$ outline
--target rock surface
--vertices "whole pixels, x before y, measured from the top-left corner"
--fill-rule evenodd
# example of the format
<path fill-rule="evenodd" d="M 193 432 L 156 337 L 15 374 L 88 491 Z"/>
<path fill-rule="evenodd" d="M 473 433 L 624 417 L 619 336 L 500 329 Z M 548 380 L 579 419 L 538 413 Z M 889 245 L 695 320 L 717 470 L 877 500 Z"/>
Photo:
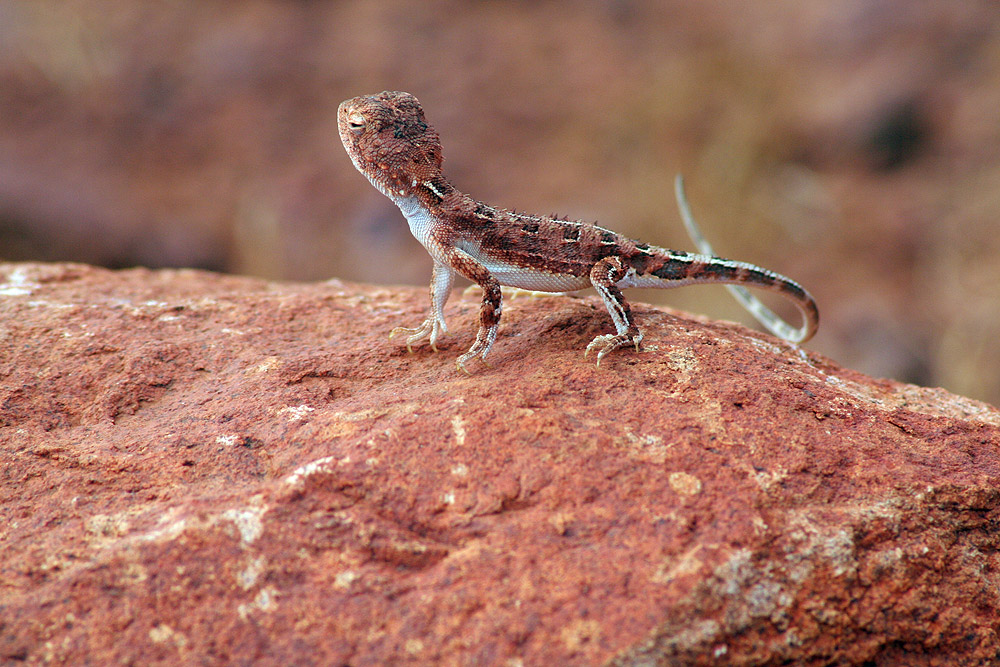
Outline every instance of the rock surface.
<path fill-rule="evenodd" d="M 112 267 L 193 267 L 286 280 L 321 280 L 333 275 L 360 282 L 420 284 L 426 280 L 427 260 L 394 205 L 354 170 L 339 141 L 335 108 L 344 99 L 389 88 L 417 94 L 444 143 L 445 172 L 461 190 L 492 205 L 595 221 L 634 238 L 677 249 L 693 249 L 676 214 L 670 183 L 684 173 L 695 215 L 720 253 L 790 275 L 814 292 L 824 309 L 825 324 L 810 347 L 869 374 L 936 386 L 1000 405 L 1000 99 L 1000 3 L 995 0 L 769 0 L 592 0 L 584 2 L 416 2 L 405 0 L 306 2 L 251 0 L 239 3 L 3 0 L 0 4 L 0 258 L 10 260 L 76 261 Z M 640 299 L 733 320 L 742 314 L 723 290 L 649 292 Z"/>
<path fill-rule="evenodd" d="M 79 265 L 0 264 L 0 664 L 446 664 L 519 665 L 779 664 L 984 665 L 998 656 L 1000 411 L 942 391 L 871 379 L 741 327 L 636 305 L 648 346 L 642 353 L 619 352 L 598 368 L 581 356 L 587 341 L 610 326 L 595 298 L 519 298 L 509 302 L 489 367 L 468 378 L 453 363 L 471 341 L 479 300 L 456 294 L 447 311 L 452 331 L 437 354 L 387 341 L 388 330 L 423 318 L 426 290 L 345 284 L 279 284 L 194 271 L 107 271 Z"/>

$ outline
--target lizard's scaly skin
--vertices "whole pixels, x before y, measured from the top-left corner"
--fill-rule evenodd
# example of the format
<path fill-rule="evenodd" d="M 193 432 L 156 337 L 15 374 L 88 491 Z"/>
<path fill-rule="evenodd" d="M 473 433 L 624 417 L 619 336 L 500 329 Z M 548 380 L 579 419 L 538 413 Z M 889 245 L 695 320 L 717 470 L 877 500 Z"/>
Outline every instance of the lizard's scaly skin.
<path fill-rule="evenodd" d="M 721 283 L 754 286 L 775 291 L 791 299 L 803 314 L 804 326 L 787 337 L 795 343 L 810 339 L 818 327 L 818 309 L 812 297 L 793 280 L 754 265 L 711 256 L 671 250 L 636 241 L 594 224 L 551 217 L 522 214 L 486 205 L 457 190 L 443 175 L 441 142 L 435 130 L 426 122 L 420 102 L 408 92 L 387 92 L 345 100 L 338 109 L 339 132 L 346 150 L 356 168 L 400 208 L 417 240 L 427 249 L 434 263 L 430 289 L 431 313 L 418 328 L 396 328 L 391 335 L 404 333 L 408 347 L 426 338 L 433 348 L 440 334 L 446 331 L 443 310 L 457 273 L 477 283 L 483 290 L 479 329 L 473 346 L 456 362 L 462 371 L 473 357 L 484 361 L 496 337 L 502 306 L 501 285 L 544 292 L 565 292 L 593 286 L 603 299 L 617 332 L 596 337 L 585 351 L 597 350 L 597 364 L 610 352 L 629 345 L 639 348 L 642 338 L 620 289 L 630 287 L 670 288 L 697 283 Z"/>

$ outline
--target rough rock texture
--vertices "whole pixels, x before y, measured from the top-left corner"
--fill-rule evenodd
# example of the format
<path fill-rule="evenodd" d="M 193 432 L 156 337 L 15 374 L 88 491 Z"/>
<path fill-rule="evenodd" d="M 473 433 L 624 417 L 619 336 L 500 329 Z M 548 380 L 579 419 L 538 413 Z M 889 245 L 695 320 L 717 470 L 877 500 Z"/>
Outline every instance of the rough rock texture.
<path fill-rule="evenodd" d="M 194 267 L 287 280 L 321 280 L 333 275 L 360 282 L 419 284 L 427 279 L 426 253 L 415 244 L 396 207 L 356 172 L 341 147 L 336 124 L 336 106 L 348 97 L 390 89 L 416 93 L 443 140 L 446 173 L 460 189 L 493 205 L 593 221 L 656 245 L 693 249 L 676 214 L 670 183 L 683 172 L 695 215 L 720 253 L 791 275 L 816 294 L 827 320 L 811 347 L 867 374 L 938 386 L 1000 406 L 1000 6 L 998 0 L 619 0 L 488 2 L 441 0 L 241 1 L 3 0 L 0 4 L 0 260 L 80 261 L 112 267 Z M 641 299 L 728 319 L 742 316 L 723 290 L 645 294 Z"/>
<path fill-rule="evenodd" d="M 471 342 L 478 299 L 457 296 L 448 309 L 452 333 L 437 354 L 421 347 L 412 354 L 386 336 L 391 327 L 422 319 L 426 290 L 343 284 L 279 284 L 194 271 L 106 271 L 78 265 L 5 264 L 0 276 L 0 663 L 82 664 L 617 664 L 985 665 L 998 657 L 1000 413 L 989 406 L 943 392 L 868 378 L 739 326 L 636 306 L 648 343 L 645 352 L 616 354 L 599 369 L 581 356 L 587 341 L 611 325 L 595 298 L 518 298 L 509 303 L 489 368 L 469 378 L 455 370 L 454 360 Z"/>

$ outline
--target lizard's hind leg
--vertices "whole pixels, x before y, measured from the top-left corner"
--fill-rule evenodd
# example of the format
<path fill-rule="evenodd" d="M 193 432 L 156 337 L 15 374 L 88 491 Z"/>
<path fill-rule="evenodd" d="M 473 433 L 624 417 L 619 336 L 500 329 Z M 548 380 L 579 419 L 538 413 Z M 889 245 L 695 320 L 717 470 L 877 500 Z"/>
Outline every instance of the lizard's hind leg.
<path fill-rule="evenodd" d="M 590 278 L 592 284 L 600 295 L 612 319 L 616 329 L 616 334 L 601 335 L 594 338 L 585 350 L 585 357 L 594 349 L 598 349 L 597 366 L 607 354 L 627 345 L 634 345 L 637 352 L 643 337 L 633 320 L 630 307 L 617 283 L 625 277 L 627 270 L 619 256 L 604 257 L 591 269 Z"/>

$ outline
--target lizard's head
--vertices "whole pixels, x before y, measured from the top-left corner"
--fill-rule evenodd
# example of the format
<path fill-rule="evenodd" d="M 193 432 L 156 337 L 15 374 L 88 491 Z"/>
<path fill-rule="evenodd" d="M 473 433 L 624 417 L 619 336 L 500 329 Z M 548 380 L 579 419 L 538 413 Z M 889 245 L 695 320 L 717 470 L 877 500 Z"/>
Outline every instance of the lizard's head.
<path fill-rule="evenodd" d="M 392 199 L 413 196 L 417 186 L 440 176 L 442 159 L 440 140 L 436 131 L 426 123 L 422 108 L 417 98 L 408 93 L 387 91 L 378 94 L 353 98 L 341 103 L 338 110 L 339 133 L 345 148 L 356 168 L 380 190 Z"/>

